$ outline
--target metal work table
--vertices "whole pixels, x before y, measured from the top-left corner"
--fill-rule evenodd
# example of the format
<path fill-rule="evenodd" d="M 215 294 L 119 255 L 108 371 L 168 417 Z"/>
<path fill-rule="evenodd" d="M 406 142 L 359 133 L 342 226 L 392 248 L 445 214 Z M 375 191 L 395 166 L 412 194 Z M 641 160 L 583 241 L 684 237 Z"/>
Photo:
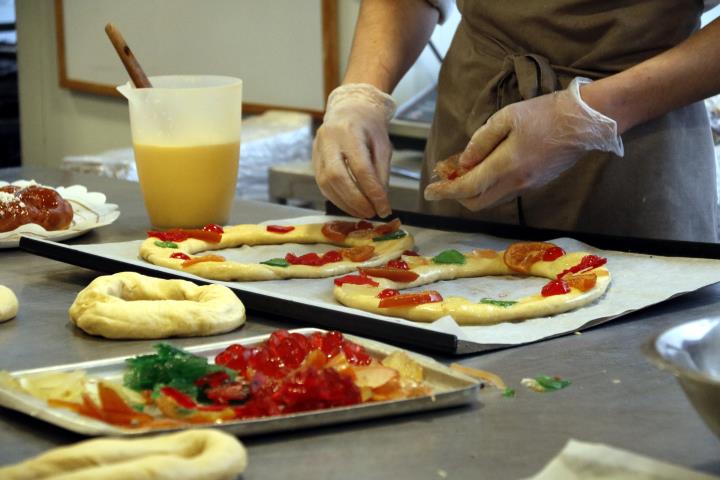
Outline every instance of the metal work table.
<path fill-rule="evenodd" d="M 483 390 L 476 406 L 244 439 L 249 452 L 249 466 L 243 478 L 298 478 L 331 479 L 337 478 L 518 479 L 534 474 L 560 451 L 569 438 L 602 443 L 698 470 L 720 475 L 720 444 L 689 404 L 673 376 L 652 366 L 640 352 L 640 346 L 653 334 L 681 322 L 718 314 L 720 307 L 720 287 L 715 285 L 627 316 L 578 335 L 571 335 L 502 351 L 461 358 L 437 358 L 444 362 L 459 361 L 465 365 L 496 372 L 518 391 L 515 398 L 504 398 L 491 388 Z M 66 312 L 77 294 L 97 273 L 11 249 L 0 251 L 0 282 L 14 290 L 21 304 L 17 318 L 0 325 L 0 369 L 15 370 L 148 352 L 155 341 L 112 341 L 88 336 L 71 325 Z M 67 242 L 90 243 L 121 241 L 142 238 L 149 226 L 137 183 L 34 167 L 0 170 L 0 180 L 32 179 L 50 185 L 85 184 L 90 190 L 105 192 L 109 202 L 119 204 L 122 216 L 113 224 Z M 0 407 L 0 464 L 15 463 L 53 447 L 80 441 L 82 437 Z M 249 311 L 247 324 L 237 332 L 209 338 L 175 339 L 175 344 L 192 345 L 265 333 L 279 327 L 313 326 L 311 317 L 302 325 Z M 237 201 L 231 222 L 248 223 L 311 213 L 305 210 L 278 205 Z M 521 378 L 541 374 L 557 375 L 573 380 L 571 387 L 555 393 L 537 394 L 519 385 Z"/>

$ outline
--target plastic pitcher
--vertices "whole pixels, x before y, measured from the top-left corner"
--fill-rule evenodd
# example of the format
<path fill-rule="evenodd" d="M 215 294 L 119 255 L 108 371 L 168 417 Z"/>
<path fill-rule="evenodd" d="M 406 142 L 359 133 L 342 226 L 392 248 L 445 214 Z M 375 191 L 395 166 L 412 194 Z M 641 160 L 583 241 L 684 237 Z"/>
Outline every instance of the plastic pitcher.
<path fill-rule="evenodd" d="M 200 75 L 196 76 L 164 76 L 150 77 L 153 88 L 136 88 L 129 82 L 116 89 L 129 100 L 130 122 L 137 169 L 146 208 L 152 225 L 158 228 L 199 228 L 209 224 L 225 225 L 229 218 L 235 192 L 239 160 L 242 107 L 242 80 L 233 77 Z"/>

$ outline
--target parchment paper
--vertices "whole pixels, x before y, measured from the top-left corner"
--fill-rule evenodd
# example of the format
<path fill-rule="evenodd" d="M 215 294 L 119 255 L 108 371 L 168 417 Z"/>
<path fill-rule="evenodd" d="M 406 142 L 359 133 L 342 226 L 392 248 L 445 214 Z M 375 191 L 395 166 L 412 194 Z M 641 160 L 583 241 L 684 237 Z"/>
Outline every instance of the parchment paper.
<path fill-rule="evenodd" d="M 526 480 L 598 480 L 602 479 L 625 480 L 720 480 L 716 477 L 652 459 L 647 457 L 601 444 L 587 443 L 571 439 L 559 454 L 554 458 L 537 474 Z"/>
<path fill-rule="evenodd" d="M 577 310 L 549 317 L 543 317 L 516 323 L 505 323 L 488 326 L 458 326 L 451 317 L 445 317 L 431 324 L 418 323 L 348 308 L 336 302 L 332 294 L 332 279 L 299 279 L 253 282 L 216 282 L 233 288 L 396 323 L 400 323 L 456 335 L 458 339 L 481 344 L 521 344 L 576 331 L 610 320 L 619 316 L 720 281 L 720 260 L 654 256 L 599 250 L 569 238 L 547 239 L 569 252 L 584 251 L 608 258 L 607 267 L 612 276 L 612 281 L 605 295 L 592 304 Z M 434 283 L 432 287 L 445 296 L 456 295 L 478 300 L 484 297 L 511 300 L 538 292 L 548 280 L 537 278 L 507 277 L 483 277 Z M 476 248 L 503 249 L 515 241 L 486 235 L 449 232 L 404 226 L 415 238 L 416 249 L 423 255 L 431 256 L 451 247 L 465 253 Z M 199 278 L 192 275 L 150 264 L 137 257 L 141 240 L 128 242 L 87 245 L 76 245 L 69 248 L 156 269 L 191 279 Z M 253 262 L 284 256 L 288 252 L 299 254 L 315 251 L 319 253 L 335 248 L 329 245 L 308 245 L 287 244 L 276 246 L 245 247 L 222 251 L 222 255 L 231 260 Z M 286 224 L 321 223 L 342 217 L 320 216 L 309 216 L 265 222 L 273 224 Z"/>

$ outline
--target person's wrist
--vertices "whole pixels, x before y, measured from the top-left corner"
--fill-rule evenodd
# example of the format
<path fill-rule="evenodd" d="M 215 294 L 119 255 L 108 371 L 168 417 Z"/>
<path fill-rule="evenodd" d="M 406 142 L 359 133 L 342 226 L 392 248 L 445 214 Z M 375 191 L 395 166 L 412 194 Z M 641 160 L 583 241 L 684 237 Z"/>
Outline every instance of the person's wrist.
<path fill-rule="evenodd" d="M 576 105 L 578 114 L 585 118 L 585 127 L 583 127 L 582 143 L 587 150 L 600 150 L 614 153 L 621 157 L 624 155 L 624 149 L 617 121 L 597 108 L 597 103 L 594 105 L 590 104 L 585 97 L 587 92 L 582 90 L 583 87 L 592 85 L 592 80 L 582 77 L 576 77 L 571 83 L 567 90 Z M 581 121 L 579 125 L 584 124 Z"/>
<path fill-rule="evenodd" d="M 612 85 L 602 80 L 594 81 L 580 86 L 580 94 L 584 102 L 591 108 L 611 119 L 615 121 L 617 125 L 617 133 L 621 135 L 637 123 L 632 115 L 632 110 L 627 103 L 618 100 L 617 92 L 612 92 Z"/>
<path fill-rule="evenodd" d="M 371 84 L 363 83 L 350 83 L 339 86 L 332 91 L 328 97 L 326 109 L 326 114 L 334 109 L 340 108 L 346 105 L 359 104 L 364 104 L 370 106 L 380 112 L 387 122 L 393 117 L 396 109 L 396 103 L 392 97 Z"/>

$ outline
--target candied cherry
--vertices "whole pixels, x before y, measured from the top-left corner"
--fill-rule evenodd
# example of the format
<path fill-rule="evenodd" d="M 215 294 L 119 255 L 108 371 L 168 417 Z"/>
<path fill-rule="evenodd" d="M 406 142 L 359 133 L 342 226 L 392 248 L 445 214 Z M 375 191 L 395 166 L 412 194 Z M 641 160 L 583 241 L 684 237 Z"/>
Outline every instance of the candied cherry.
<path fill-rule="evenodd" d="M 373 359 L 368 352 L 361 346 L 350 341 L 346 340 L 343 344 L 342 348 L 348 362 L 353 365 L 369 365 Z"/>
<path fill-rule="evenodd" d="M 409 270 L 409 266 L 408 263 L 403 260 L 399 259 L 394 259 L 396 260 L 391 260 L 387 262 L 386 266 L 391 268 L 395 268 L 405 270 Z"/>
<path fill-rule="evenodd" d="M 215 224 L 209 224 L 205 226 L 204 226 L 202 230 L 210 232 L 223 234 L 224 230 L 222 226 Z"/>

